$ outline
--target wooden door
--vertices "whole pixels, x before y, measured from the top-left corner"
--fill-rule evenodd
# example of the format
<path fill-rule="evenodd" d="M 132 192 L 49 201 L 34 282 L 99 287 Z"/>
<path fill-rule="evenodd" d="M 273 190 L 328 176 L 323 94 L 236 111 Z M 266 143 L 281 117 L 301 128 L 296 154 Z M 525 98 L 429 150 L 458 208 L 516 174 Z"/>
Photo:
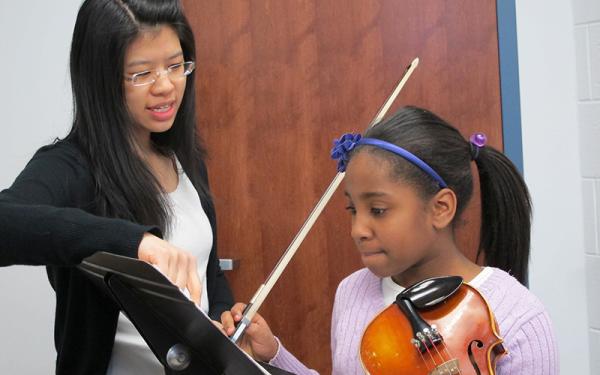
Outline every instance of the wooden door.
<path fill-rule="evenodd" d="M 362 132 L 391 91 L 411 60 L 418 56 L 421 62 L 394 106 L 412 104 L 428 108 L 450 121 L 467 136 L 475 131 L 485 131 L 492 146 L 502 147 L 501 115 L 495 2 L 475 0 L 453 1 L 427 0 L 301 0 L 296 1 L 184 0 L 185 9 L 196 35 L 199 130 L 208 147 L 211 184 L 217 208 L 220 257 L 241 259 L 239 268 L 227 274 L 238 301 L 248 301 L 268 275 L 335 174 L 335 163 L 328 158 L 333 139 L 346 132 Z M 350 237 L 350 219 L 344 208 L 344 199 L 338 191 L 259 312 L 287 347 L 308 365 L 325 374 L 330 372 L 329 331 L 333 297 L 340 279 L 362 266 Z M 460 236 L 462 247 L 472 258 L 479 234 L 478 203 L 468 211 Z"/>

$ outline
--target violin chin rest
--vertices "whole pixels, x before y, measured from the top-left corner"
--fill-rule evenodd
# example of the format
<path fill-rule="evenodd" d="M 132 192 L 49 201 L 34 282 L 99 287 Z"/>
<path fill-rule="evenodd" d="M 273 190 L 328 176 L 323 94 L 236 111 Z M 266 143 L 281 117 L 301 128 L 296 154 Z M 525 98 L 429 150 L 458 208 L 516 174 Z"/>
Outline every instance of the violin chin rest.
<path fill-rule="evenodd" d="M 409 287 L 397 295 L 396 300 L 405 299 L 409 300 L 417 309 L 425 309 L 430 308 L 445 300 L 456 292 L 462 284 L 463 280 L 461 276 L 445 276 L 426 279 L 415 284 Z"/>

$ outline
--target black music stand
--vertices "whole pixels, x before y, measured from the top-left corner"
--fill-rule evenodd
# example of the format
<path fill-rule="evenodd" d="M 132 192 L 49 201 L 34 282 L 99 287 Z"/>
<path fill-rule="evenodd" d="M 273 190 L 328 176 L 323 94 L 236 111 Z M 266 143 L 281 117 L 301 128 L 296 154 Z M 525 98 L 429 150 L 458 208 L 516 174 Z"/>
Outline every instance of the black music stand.
<path fill-rule="evenodd" d="M 116 301 L 137 329 L 164 368 L 166 374 L 186 375 L 190 374 L 225 375 L 285 375 L 290 373 L 264 363 L 259 364 L 253 360 L 219 330 L 204 313 L 197 308 L 181 291 L 156 269 L 148 263 L 135 259 L 102 252 L 99 252 L 83 260 L 79 268 Z"/>

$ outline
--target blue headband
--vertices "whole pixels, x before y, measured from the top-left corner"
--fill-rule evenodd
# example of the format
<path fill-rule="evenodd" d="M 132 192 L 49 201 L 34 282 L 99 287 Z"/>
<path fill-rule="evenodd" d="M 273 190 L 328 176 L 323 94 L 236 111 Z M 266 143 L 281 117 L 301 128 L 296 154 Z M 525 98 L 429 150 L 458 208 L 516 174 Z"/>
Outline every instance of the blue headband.
<path fill-rule="evenodd" d="M 440 188 L 446 188 L 447 185 L 443 179 L 430 166 L 413 154 L 402 148 L 393 144 L 378 139 L 370 138 L 364 138 L 359 134 L 354 134 L 348 133 L 334 141 L 334 146 L 331 151 L 331 157 L 336 160 L 338 160 L 338 164 L 337 168 L 338 172 L 345 172 L 348 162 L 349 153 L 355 148 L 360 145 L 368 145 L 378 147 L 394 153 L 402 157 L 414 165 L 418 167 L 438 182 Z"/>

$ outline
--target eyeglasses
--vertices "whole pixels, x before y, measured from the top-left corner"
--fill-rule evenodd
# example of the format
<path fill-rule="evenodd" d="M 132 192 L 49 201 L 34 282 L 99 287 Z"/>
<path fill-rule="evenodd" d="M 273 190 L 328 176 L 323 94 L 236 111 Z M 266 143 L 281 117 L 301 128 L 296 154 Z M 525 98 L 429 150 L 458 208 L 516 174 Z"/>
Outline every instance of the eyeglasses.
<path fill-rule="evenodd" d="M 166 70 L 149 70 L 136 73 L 129 77 L 125 77 L 125 80 L 130 81 L 133 86 L 141 86 L 150 85 L 156 82 L 156 81 L 160 75 L 165 74 L 172 80 L 180 80 L 191 74 L 195 68 L 195 62 L 189 61 L 168 66 Z"/>

